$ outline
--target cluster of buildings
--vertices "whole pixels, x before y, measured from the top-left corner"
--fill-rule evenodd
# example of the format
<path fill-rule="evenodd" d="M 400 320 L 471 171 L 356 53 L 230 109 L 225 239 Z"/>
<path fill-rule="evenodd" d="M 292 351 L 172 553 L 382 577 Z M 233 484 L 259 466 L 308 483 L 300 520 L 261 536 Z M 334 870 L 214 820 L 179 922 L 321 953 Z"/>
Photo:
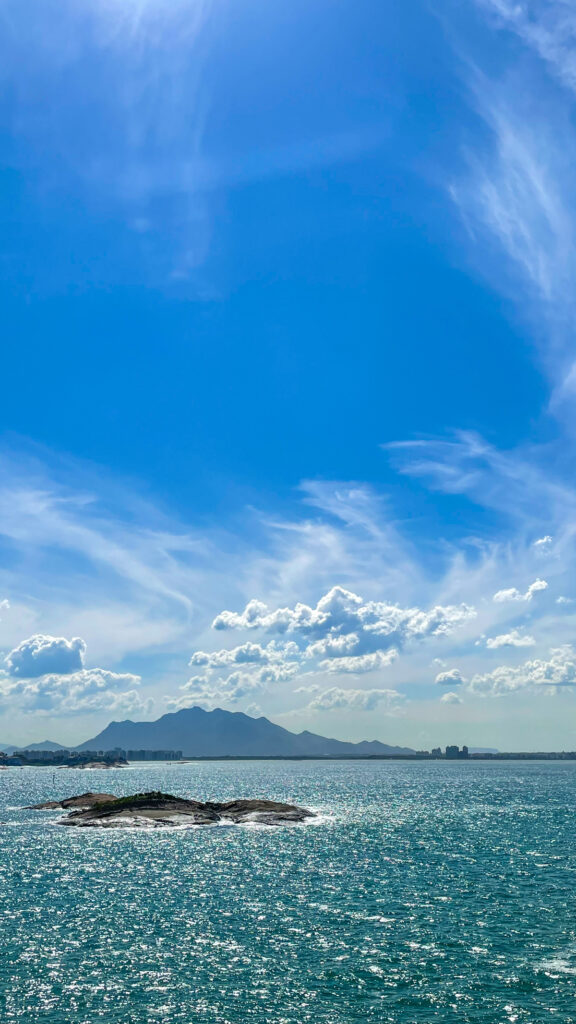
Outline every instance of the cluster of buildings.
<path fill-rule="evenodd" d="M 461 748 L 455 745 L 448 745 L 443 753 L 441 748 L 434 748 L 430 751 L 420 751 L 412 758 L 421 759 L 432 758 L 436 759 L 459 760 L 465 759 L 474 760 L 576 760 L 576 751 L 519 752 L 481 751 L 471 753 L 466 745 Z"/>
<path fill-rule="evenodd" d="M 0 751 L 0 766 L 23 766 L 27 765 L 60 767 L 64 766 L 75 767 L 96 763 L 106 765 L 113 765 L 124 764 L 130 761 L 177 761 L 182 759 L 182 751 L 166 750 L 124 750 L 117 748 L 110 751 L 98 751 L 92 750 L 78 751 L 61 749 L 55 750 L 18 750 L 11 754 Z"/>
<path fill-rule="evenodd" d="M 47 751 L 43 750 L 28 750 L 24 749 L 8 754 L 0 751 L 0 767 L 13 766 L 30 766 L 77 767 L 91 764 L 97 761 L 106 766 L 123 762 L 117 756 L 108 752 L 102 752 L 96 757 L 94 751 L 86 751 L 80 752 L 64 750 Z"/>
<path fill-rule="evenodd" d="M 448 745 L 443 752 L 441 747 L 432 748 L 430 751 L 426 750 L 420 750 L 411 755 L 399 755 L 402 757 L 414 759 L 466 759 L 475 755 L 469 755 L 469 749 L 465 744 L 461 749 L 456 745 Z"/>

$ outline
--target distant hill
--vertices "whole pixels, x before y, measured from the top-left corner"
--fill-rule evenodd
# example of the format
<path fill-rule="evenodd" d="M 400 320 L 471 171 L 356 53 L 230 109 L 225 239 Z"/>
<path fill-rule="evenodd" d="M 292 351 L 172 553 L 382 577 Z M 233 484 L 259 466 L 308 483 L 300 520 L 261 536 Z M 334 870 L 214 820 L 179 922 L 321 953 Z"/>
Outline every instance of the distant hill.
<path fill-rule="evenodd" d="M 390 746 L 377 741 L 354 743 L 327 738 L 305 731 L 296 735 L 262 717 L 256 719 L 239 712 L 231 712 L 220 709 L 206 711 L 198 706 L 167 714 L 153 722 L 113 722 L 95 737 L 78 746 L 78 750 L 111 750 L 117 747 L 127 749 L 159 750 L 163 749 L 182 750 L 184 756 L 325 756 L 333 755 L 362 756 L 373 754 L 393 755 L 414 753 L 410 748 Z"/>
<path fill-rule="evenodd" d="M 18 746 L 11 744 L 4 745 L 0 744 L 0 748 L 4 753 L 11 754 L 15 751 L 21 750 L 52 751 L 70 749 L 70 748 L 49 740 L 33 743 L 22 746 Z"/>

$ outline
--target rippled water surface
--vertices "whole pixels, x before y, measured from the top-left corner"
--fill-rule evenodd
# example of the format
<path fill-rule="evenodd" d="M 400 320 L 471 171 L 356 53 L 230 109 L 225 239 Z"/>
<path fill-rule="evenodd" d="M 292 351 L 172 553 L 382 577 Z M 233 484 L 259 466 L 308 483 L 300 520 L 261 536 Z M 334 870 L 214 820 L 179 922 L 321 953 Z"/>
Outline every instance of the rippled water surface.
<path fill-rule="evenodd" d="M 0 772 L 0 1022 L 72 1024 L 174 1022 L 217 1024 L 302 1024 L 484 1022 L 576 1022 L 576 765 L 568 763 L 237 762 L 141 767 L 110 771 L 19 769 Z M 62 812 L 24 812 L 25 804 L 88 790 L 119 793 L 156 789 L 204 799 L 261 796 L 298 802 L 321 813 L 313 824 L 289 827 L 218 826 L 174 831 L 120 832 L 63 829 L 53 824 Z"/>

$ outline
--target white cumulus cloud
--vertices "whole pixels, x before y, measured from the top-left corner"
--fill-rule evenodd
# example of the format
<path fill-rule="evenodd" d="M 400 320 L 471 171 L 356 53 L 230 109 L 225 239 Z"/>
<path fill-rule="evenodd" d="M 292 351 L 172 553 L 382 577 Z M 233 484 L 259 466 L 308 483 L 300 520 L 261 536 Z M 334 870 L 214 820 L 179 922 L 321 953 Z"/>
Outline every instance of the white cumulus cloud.
<path fill-rule="evenodd" d="M 500 590 L 495 593 L 492 600 L 497 603 L 503 603 L 512 601 L 519 602 L 528 602 L 532 600 L 534 594 L 548 589 L 548 583 L 544 580 L 540 579 L 536 579 L 527 589 L 524 593 L 520 592 L 517 588 L 512 588 Z"/>
<path fill-rule="evenodd" d="M 339 586 L 335 586 L 320 599 L 315 607 L 301 603 L 271 611 L 263 602 L 251 600 L 241 613 L 223 611 L 212 621 L 215 630 L 260 630 L 266 634 L 289 634 L 301 644 L 307 644 L 309 656 L 341 657 L 346 654 L 357 655 L 382 650 L 431 637 L 446 636 L 475 616 L 475 610 L 466 604 L 443 606 L 439 605 L 427 610 L 416 608 L 403 608 L 396 604 L 378 601 L 365 601 L 359 596 Z"/>
<path fill-rule="evenodd" d="M 444 704 L 455 705 L 459 705 L 463 703 L 462 699 L 458 693 L 452 691 L 448 691 L 440 697 L 440 702 Z"/>
<path fill-rule="evenodd" d="M 83 668 L 86 644 L 81 638 L 75 637 L 70 640 L 64 638 L 37 634 L 23 641 L 8 654 L 5 661 L 9 674 L 14 677 L 23 678 L 36 678 L 49 673 L 65 674 L 75 672 Z"/>
<path fill-rule="evenodd" d="M 404 696 L 394 689 L 344 689 L 335 687 L 323 691 L 313 698 L 309 705 L 310 710 L 330 711 L 343 709 L 357 711 L 368 711 L 381 708 L 390 713 L 395 713 L 400 709 L 404 701 Z"/>
<path fill-rule="evenodd" d="M 262 691 L 263 687 L 262 680 L 256 675 L 240 671 L 236 671 L 224 678 L 210 683 L 204 677 L 196 676 L 191 678 L 181 688 L 183 696 L 166 699 L 166 704 L 170 710 L 177 710 L 195 705 L 205 706 L 211 708 L 227 704 L 235 704 L 244 699 Z"/>
<path fill-rule="evenodd" d="M 469 688 L 475 694 L 482 696 L 503 696 L 522 690 L 536 690 L 543 687 L 576 686 L 576 653 L 570 644 L 558 648 L 552 649 L 548 660 L 538 659 L 528 661 L 519 666 L 501 666 L 489 673 L 475 675 L 471 680 Z"/>
<path fill-rule="evenodd" d="M 368 654 L 328 659 L 320 662 L 318 668 L 332 674 L 363 674 L 380 670 L 389 666 L 399 657 L 395 647 L 387 651 L 378 651 Z"/>
<path fill-rule="evenodd" d="M 223 610 L 212 622 L 216 631 L 258 631 L 263 635 L 277 637 L 265 646 L 259 643 L 245 643 L 237 647 L 209 653 L 198 651 L 193 656 L 190 664 L 208 675 L 226 666 L 242 663 L 250 670 L 256 687 L 289 679 L 300 672 L 308 676 L 318 673 L 333 675 L 360 675 L 387 670 L 405 648 L 429 639 L 447 637 L 475 617 L 475 609 L 466 604 L 435 605 L 431 608 L 405 607 L 385 601 L 366 600 L 359 595 L 340 586 L 332 586 L 314 606 L 300 602 L 275 609 L 258 600 L 250 600 L 242 612 Z M 353 690 L 343 690 L 347 697 L 337 697 L 343 701 L 370 702 L 374 707 L 389 690 L 359 690 L 356 698 Z M 203 689 L 213 695 L 220 693 L 229 700 L 237 699 L 237 691 L 206 680 Z M 329 689 L 327 698 L 315 697 L 314 708 L 326 707 L 340 690 Z M 256 673 L 258 663 L 265 666 Z"/>
<path fill-rule="evenodd" d="M 234 664 L 267 664 L 270 660 L 270 652 L 258 644 L 247 643 L 234 648 L 221 650 L 213 652 L 196 651 L 192 656 L 189 663 L 190 666 L 200 666 L 213 667 L 228 666 Z"/>
<path fill-rule="evenodd" d="M 535 645 L 535 639 L 531 636 L 527 634 L 522 634 L 518 629 L 512 629 L 509 633 L 496 636 L 486 640 L 486 647 L 489 649 L 497 649 L 505 647 L 530 647 Z"/>
<path fill-rule="evenodd" d="M 465 681 L 459 669 L 454 668 L 449 670 L 443 671 L 437 674 L 435 681 L 436 685 L 447 686 L 462 685 Z"/>
<path fill-rule="evenodd" d="M 297 670 L 297 665 L 289 663 L 278 663 L 280 664 L 258 665 L 247 664 L 243 668 L 224 676 L 215 678 L 210 671 L 208 676 L 199 674 L 191 677 L 180 688 L 186 696 L 168 699 L 168 707 L 175 708 L 189 706 L 192 695 L 195 702 L 214 706 L 224 703 L 235 704 L 247 696 L 265 691 L 271 685 L 290 679 Z"/>
<path fill-rule="evenodd" d="M 117 673 L 97 668 L 81 670 L 67 675 L 47 674 L 37 678 L 14 679 L 6 678 L 0 680 L 0 698 L 12 707 L 28 712 L 65 715 L 91 711 L 147 711 L 151 703 L 142 699 L 137 690 L 140 684 L 140 677 L 129 673 Z"/>

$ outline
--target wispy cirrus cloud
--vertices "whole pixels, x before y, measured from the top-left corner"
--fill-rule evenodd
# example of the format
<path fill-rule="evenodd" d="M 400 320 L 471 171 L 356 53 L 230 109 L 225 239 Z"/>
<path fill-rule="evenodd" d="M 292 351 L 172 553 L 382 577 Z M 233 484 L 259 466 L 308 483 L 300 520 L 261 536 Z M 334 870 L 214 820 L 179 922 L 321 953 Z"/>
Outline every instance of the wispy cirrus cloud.
<path fill-rule="evenodd" d="M 167 204 L 162 171 L 169 166 L 193 168 L 202 162 L 211 91 L 206 74 L 206 49 L 214 0 L 175 0 L 168 5 L 154 0 L 104 1 L 79 5 L 70 0 L 40 6 L 31 20 L 25 5 L 9 0 L 1 0 L 0 78 L 10 98 L 7 135 L 13 142 L 11 159 L 25 179 L 29 203 L 39 205 L 44 216 L 58 217 L 66 195 L 80 198 L 86 224 L 104 208 L 128 241 L 141 272 L 157 283 L 193 274 L 204 262 L 210 245 L 212 225 L 210 204 L 194 189 L 194 175 L 188 175 L 186 187 L 173 180 Z M 39 287 L 61 287 L 60 279 L 51 277 L 37 281 Z M 172 241 L 169 258 L 161 255 L 168 235 Z M 101 274 L 113 273 L 113 259 L 110 268 L 100 267 Z M 159 219 L 157 205 L 162 199 L 163 220 Z"/>
<path fill-rule="evenodd" d="M 521 4 L 516 0 L 477 0 L 478 5 L 496 18 L 498 24 L 517 34 L 521 40 L 549 65 L 550 70 L 570 89 L 576 93 L 576 27 L 573 6 L 569 0 L 525 0 Z"/>
<path fill-rule="evenodd" d="M 494 84 L 477 71 L 473 78 L 473 95 L 477 110 L 490 133 L 482 151 L 466 151 L 470 177 L 451 185 L 451 194 L 472 230 L 485 235 L 497 244 L 530 289 L 532 309 L 536 300 L 549 325 L 558 330 L 565 329 L 572 307 L 571 287 L 576 267 L 574 220 L 574 203 L 576 196 L 570 173 L 573 154 L 576 150 L 568 113 L 562 123 L 557 112 L 551 125 L 545 113 L 531 110 L 520 80 L 514 78 Z M 514 286 L 514 275 L 510 273 L 503 278 L 511 291 Z M 562 149 L 558 144 L 559 134 L 563 139 Z"/>
<path fill-rule="evenodd" d="M 217 287 L 207 281 L 202 270 L 208 262 L 222 194 L 248 185 L 356 160 L 379 147 L 388 132 L 381 116 L 370 125 L 291 132 L 272 140 L 267 136 L 211 143 L 211 126 L 221 124 L 222 114 L 217 105 L 215 82 L 223 81 L 221 44 L 227 30 L 225 10 L 213 0 L 101 0 L 87 5 L 68 0 L 40 5 L 31 21 L 25 5 L 16 0 L 0 0 L 0 78 L 7 95 L 6 136 L 13 142 L 10 158 L 25 182 L 29 201 L 39 205 L 43 216 L 61 221 L 61 209 L 71 195 L 78 199 L 85 224 L 101 229 L 102 210 L 114 223 L 121 248 L 128 247 L 141 283 L 143 276 L 154 288 L 190 283 L 192 294 L 213 295 Z M 102 261 L 96 253 L 94 263 L 100 276 L 131 275 L 125 259 Z M 63 287 L 57 274 L 81 274 L 81 268 L 67 266 L 39 276 L 38 289 Z"/>
<path fill-rule="evenodd" d="M 558 446 L 528 445 L 508 450 L 497 447 L 478 434 L 470 431 L 459 431 L 449 438 L 419 439 L 390 443 L 383 446 L 398 471 L 420 480 L 428 487 L 447 494 L 464 495 L 479 506 L 492 510 L 500 516 L 502 526 L 508 525 L 515 537 L 532 546 L 532 555 L 553 556 L 545 564 L 555 564 L 566 540 L 574 535 L 573 523 L 576 516 L 576 492 L 569 478 L 563 471 Z M 535 542 L 546 528 L 553 529 L 556 542 L 555 547 L 547 551 Z M 542 560 L 532 563 L 542 571 Z M 534 494 L 538 494 L 538 506 L 534 501 Z"/>
<path fill-rule="evenodd" d="M 465 43 L 461 43 L 462 68 L 472 107 L 484 126 L 462 150 L 468 171 L 453 178 L 448 188 L 471 234 L 471 259 L 499 291 L 503 290 L 521 317 L 529 319 L 543 365 L 553 387 L 552 405 L 556 408 L 574 392 L 576 383 L 572 339 L 572 326 L 575 310 L 576 256 L 576 187 L 572 170 L 576 156 L 576 134 L 573 127 L 576 92 L 574 19 L 570 4 L 558 0 L 517 3 L 510 0 L 475 0 L 475 7 L 504 46 L 511 33 L 522 45 L 509 50 L 504 70 L 495 71 Z"/>

